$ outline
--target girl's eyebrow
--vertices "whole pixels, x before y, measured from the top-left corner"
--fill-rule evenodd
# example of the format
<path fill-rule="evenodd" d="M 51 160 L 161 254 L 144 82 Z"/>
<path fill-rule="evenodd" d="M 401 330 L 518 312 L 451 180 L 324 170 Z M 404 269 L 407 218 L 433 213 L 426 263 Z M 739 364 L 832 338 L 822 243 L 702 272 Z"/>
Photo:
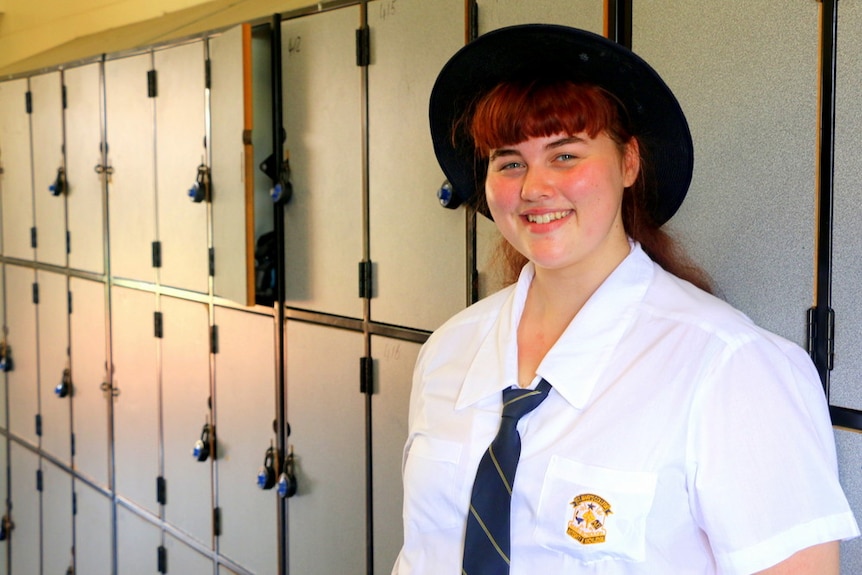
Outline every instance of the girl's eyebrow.
<path fill-rule="evenodd" d="M 499 149 L 494 149 L 489 156 L 489 160 L 492 161 L 497 158 L 503 156 L 517 155 L 518 154 L 517 150 L 513 149 L 501 148 Z"/>
<path fill-rule="evenodd" d="M 584 143 L 586 139 L 579 136 L 568 136 L 548 143 L 545 147 L 545 149 L 553 149 L 570 144 L 575 144 Z M 518 155 L 519 153 L 516 149 L 510 148 L 500 148 L 492 151 L 489 157 L 490 161 L 503 156 Z"/>

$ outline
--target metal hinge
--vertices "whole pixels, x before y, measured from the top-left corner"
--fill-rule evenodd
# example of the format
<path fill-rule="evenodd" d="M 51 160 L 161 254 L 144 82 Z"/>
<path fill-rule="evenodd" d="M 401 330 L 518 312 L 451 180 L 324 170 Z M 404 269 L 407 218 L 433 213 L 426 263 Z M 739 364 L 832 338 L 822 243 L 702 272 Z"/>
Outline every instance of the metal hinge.
<path fill-rule="evenodd" d="M 205 89 L 211 89 L 212 74 L 211 67 L 211 59 L 207 58 L 205 61 Z"/>
<path fill-rule="evenodd" d="M 33 109 L 32 98 L 32 92 L 28 90 L 25 94 L 25 109 L 27 114 L 32 114 Z"/>
<path fill-rule="evenodd" d="M 67 307 L 68 313 L 70 316 L 73 312 L 73 296 L 71 291 L 67 291 Z"/>
<path fill-rule="evenodd" d="M 161 249 L 161 241 L 153 241 L 152 244 L 152 267 L 156 268 L 160 268 L 162 264 Z"/>
<path fill-rule="evenodd" d="M 208 260 L 209 268 L 209 276 L 214 278 L 215 274 L 215 248 L 211 246 L 208 250 L 208 254 L 209 262 Z"/>
<path fill-rule="evenodd" d="M 30 228 L 30 240 L 31 248 L 36 249 L 37 247 L 37 229 L 35 226 Z"/>
<path fill-rule="evenodd" d="M 43 474 L 41 469 L 37 469 L 36 472 L 36 488 L 38 492 L 42 492 L 43 490 Z"/>
<path fill-rule="evenodd" d="M 41 437 L 42 433 L 42 419 L 40 414 L 36 414 L 35 417 L 35 431 L 37 436 Z"/>
<path fill-rule="evenodd" d="M 370 65 L 370 28 L 366 26 L 356 30 L 356 65 L 362 67 Z"/>
<path fill-rule="evenodd" d="M 62 106 L 64 110 L 67 109 L 67 89 L 65 84 L 63 85 L 62 86 Z"/>
<path fill-rule="evenodd" d="M 370 357 L 362 357 L 360 360 L 360 393 L 369 395 L 373 395 L 373 378 L 374 374 L 373 369 L 373 359 Z"/>
<path fill-rule="evenodd" d="M 33 283 L 32 286 L 32 300 L 33 304 L 38 305 L 39 303 L 39 284 L 37 283 Z"/>
<path fill-rule="evenodd" d="M 157 502 L 162 505 L 166 505 L 166 479 L 160 475 L 157 479 Z"/>
<path fill-rule="evenodd" d="M 76 516 L 78 507 L 77 504 L 77 493 L 73 491 L 72 496 L 72 510 L 73 516 Z"/>
<path fill-rule="evenodd" d="M 154 314 L 154 336 L 157 338 L 163 338 L 163 313 L 157 310 Z"/>
<path fill-rule="evenodd" d="M 68 230 L 66 233 L 66 253 L 67 255 L 71 253 L 71 234 Z"/>
<path fill-rule="evenodd" d="M 219 347 L 218 326 L 213 324 L 210 329 L 210 352 L 213 354 L 219 354 Z"/>
<path fill-rule="evenodd" d="M 359 297 L 370 299 L 372 296 L 372 261 L 365 261 L 359 262 L 358 268 L 359 276 Z"/>
<path fill-rule="evenodd" d="M 153 98 L 157 97 L 157 70 L 149 70 L 147 73 L 147 77 L 148 97 Z"/>
<path fill-rule="evenodd" d="M 221 515 L 221 511 L 220 507 L 215 507 L 213 510 L 213 526 L 214 536 L 218 537 L 222 534 Z"/>
<path fill-rule="evenodd" d="M 167 561 L 167 549 L 163 546 L 159 546 L 157 552 L 158 572 L 164 574 L 168 572 Z"/>
<path fill-rule="evenodd" d="M 812 307 L 807 312 L 807 350 L 813 361 L 817 364 L 818 349 L 825 351 L 826 368 L 829 372 L 834 368 L 835 343 L 834 339 L 835 335 L 835 316 L 834 311 L 831 307 L 826 310 L 826 326 L 820 325 L 818 318 L 818 308 Z"/>
<path fill-rule="evenodd" d="M 73 457 L 77 454 L 76 453 L 75 434 L 71 432 L 70 441 L 70 446 L 71 454 Z"/>

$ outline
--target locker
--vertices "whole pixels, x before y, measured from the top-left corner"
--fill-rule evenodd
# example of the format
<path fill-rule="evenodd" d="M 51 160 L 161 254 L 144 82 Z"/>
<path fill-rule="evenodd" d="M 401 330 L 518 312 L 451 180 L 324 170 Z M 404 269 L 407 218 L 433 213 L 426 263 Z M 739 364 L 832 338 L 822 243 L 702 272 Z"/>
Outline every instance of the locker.
<path fill-rule="evenodd" d="M 217 504 L 220 510 L 222 531 L 219 540 L 219 553 L 255 573 L 277 573 L 277 547 L 273 543 L 277 538 L 277 493 L 273 490 L 265 491 L 258 488 L 256 480 L 267 449 L 275 439 L 273 422 L 275 418 L 274 391 L 274 327 L 272 318 L 236 310 L 216 307 L 215 320 L 219 335 L 219 351 L 215 359 L 215 407 L 218 439 L 217 475 L 218 479 Z"/>
<path fill-rule="evenodd" d="M 75 447 L 75 466 L 77 471 L 101 486 L 108 486 L 109 426 L 110 392 L 102 388 L 107 381 L 106 354 L 105 284 L 73 277 L 69 281 L 72 305 L 69 317 L 70 341 L 70 359 L 72 374 Z"/>
<path fill-rule="evenodd" d="M 200 463 L 192 455 L 192 447 L 202 434 L 202 427 L 212 421 L 209 405 L 210 392 L 209 361 L 209 320 L 207 307 L 203 304 L 163 297 L 160 303 L 163 316 L 162 365 L 162 386 L 163 392 L 162 415 L 164 430 L 164 473 L 168 488 L 165 519 L 208 546 L 212 543 L 212 458 Z"/>
<path fill-rule="evenodd" d="M 74 564 L 73 541 L 73 533 L 72 476 L 43 457 L 42 462 L 43 485 L 42 498 L 42 573 L 66 573 Z"/>
<path fill-rule="evenodd" d="M 157 74 L 156 121 L 156 154 L 157 176 L 158 238 L 161 243 L 161 255 L 160 282 L 165 285 L 201 292 L 207 292 L 208 280 L 207 202 L 194 203 L 189 196 L 189 190 L 197 179 L 199 167 L 207 164 L 206 150 L 205 93 L 205 57 L 203 40 L 188 44 L 154 52 L 154 66 Z"/>
<path fill-rule="evenodd" d="M 7 418 L 8 410 L 8 393 L 7 378 L 5 373 L 0 372 L 0 430 L 8 431 L 8 422 Z M 5 265 L 0 264 L 0 324 L 2 324 L 5 335 L 6 321 L 5 307 L 6 305 L 5 282 Z M 6 337 L 0 338 L 0 343 L 5 343 Z M 4 439 L 0 438 L 0 443 L 4 442 Z M 4 493 L 1 488 L 0 493 Z M 2 558 L 0 558 L 0 563 L 2 563 Z"/>
<path fill-rule="evenodd" d="M 75 481 L 76 508 L 75 521 L 75 548 L 76 572 L 91 575 L 112 575 L 112 549 L 114 542 L 111 514 L 111 502 L 108 496 L 94 489 L 82 481 Z"/>
<path fill-rule="evenodd" d="M 168 573 L 173 573 L 187 575 L 212 575 L 214 567 L 213 560 L 202 555 L 171 535 L 166 535 L 165 540 L 165 547 L 167 551 Z"/>
<path fill-rule="evenodd" d="M 11 568 L 10 573 L 40 573 L 40 547 L 41 543 L 40 522 L 41 497 L 37 489 L 37 473 L 40 468 L 39 456 L 13 441 L 10 445 L 9 456 L 10 478 L 10 502 L 12 511 L 10 516 L 15 526 L 10 538 Z"/>
<path fill-rule="evenodd" d="M 103 163 L 101 150 L 102 130 L 101 96 L 102 92 L 101 64 L 91 64 L 65 70 L 63 76 L 66 93 L 65 125 L 67 141 L 75 143 L 66 147 L 67 206 L 69 239 L 69 266 L 74 269 L 102 273 L 104 269 L 103 180 L 94 168 Z"/>
<path fill-rule="evenodd" d="M 754 5 L 740 1 L 725 2 L 704 13 L 688 2 L 652 2 L 634 4 L 633 42 L 635 51 L 653 65 L 673 90 L 686 113 L 695 145 L 695 171 L 688 197 L 669 226 L 678 233 L 694 258 L 713 276 L 720 295 L 753 318 L 759 325 L 804 345 L 805 314 L 812 301 L 815 161 L 817 108 L 818 4 L 765 2 Z M 745 57 L 740 57 L 739 46 L 745 46 Z"/>
<path fill-rule="evenodd" d="M 6 321 L 8 349 L 13 361 L 13 370 L 6 373 L 9 405 L 16 407 L 9 410 L 8 428 L 11 433 L 34 445 L 38 444 L 39 439 L 36 433 L 36 417 L 39 411 L 38 373 L 37 359 L 36 310 L 33 301 L 33 285 L 35 281 L 35 272 L 31 269 L 6 264 L 6 299 L 13 304 L 7 306 Z"/>
<path fill-rule="evenodd" d="M 118 575 L 151 575 L 158 572 L 159 561 L 159 549 L 162 543 L 161 533 L 158 527 L 122 505 L 118 505 L 116 510 L 117 522 L 117 545 Z"/>
<path fill-rule="evenodd" d="M 36 273 L 39 288 L 38 321 L 38 334 L 39 346 L 38 350 L 40 383 L 39 388 L 42 425 L 42 449 L 65 464 L 71 466 L 71 401 L 73 390 L 68 389 L 64 398 L 56 392 L 66 379 L 67 389 L 73 387 L 68 354 L 69 345 L 68 336 L 68 301 L 67 278 L 63 275 L 40 270 Z"/>
<path fill-rule="evenodd" d="M 420 349 L 420 344 L 383 337 L 373 336 L 371 345 L 375 359 L 376 385 L 375 393 L 372 397 L 372 429 L 374 525 L 374 573 L 390 573 L 403 541 L 402 508 L 402 479 L 401 470 L 403 450 L 407 437 L 407 420 L 413 368 Z"/>
<path fill-rule="evenodd" d="M 62 85 L 61 72 L 52 72 L 30 78 L 33 107 L 31 118 L 34 205 L 35 209 L 35 225 L 37 234 L 36 257 L 38 261 L 60 266 L 66 264 L 66 222 L 65 195 L 62 191 L 65 180 Z"/>
<path fill-rule="evenodd" d="M 287 354 L 287 418 L 292 432 L 288 440 L 293 447 L 298 487 L 297 494 L 289 500 L 289 569 L 291 573 L 365 573 L 365 496 L 367 487 L 364 478 L 366 451 L 364 440 L 365 400 L 359 388 L 360 358 L 364 355 L 362 334 L 297 322 L 288 322 L 286 330 Z"/>
<path fill-rule="evenodd" d="M 157 494 L 157 478 L 160 474 L 159 368 L 157 351 L 158 345 L 154 330 L 155 299 L 153 294 L 120 287 L 112 287 L 112 323 L 114 371 L 114 386 L 117 393 L 114 404 L 114 434 L 115 484 L 118 496 L 131 500 L 153 513 L 158 513 Z"/>
<path fill-rule="evenodd" d="M 368 69 L 370 216 L 370 247 L 374 278 L 374 293 L 370 312 L 374 321 L 427 329 L 435 328 L 466 305 L 465 225 L 463 215 L 456 216 L 440 206 L 435 194 L 444 180 L 432 150 L 427 117 L 428 97 L 437 74 L 444 63 L 464 42 L 463 2 L 456 0 L 425 2 L 418 0 L 368 2 L 368 19 L 371 32 L 371 64 Z M 434 37 L 434 43 L 420 44 L 416 39 Z"/>
<path fill-rule="evenodd" d="M 271 183 L 258 169 L 259 161 L 266 158 L 272 147 L 271 107 L 266 98 L 270 97 L 271 89 L 269 82 L 270 50 L 264 31 L 255 34 L 249 25 L 242 25 L 209 39 L 212 86 L 210 92 L 212 127 L 212 175 L 213 189 L 212 216 L 215 271 L 213 282 L 215 295 L 248 305 L 255 303 L 255 242 L 260 235 L 273 227 L 273 207 L 268 193 Z"/>
<path fill-rule="evenodd" d="M 580 0 L 576 2 L 561 3 L 556 0 L 544 0 L 525 3 L 514 0 L 499 1 L 480 0 L 478 4 L 479 33 L 483 34 L 489 31 L 506 26 L 538 22 L 568 25 L 601 34 L 604 26 L 604 2 L 597 0 Z M 477 247 L 478 294 L 480 299 L 497 291 L 504 286 L 504 280 L 493 260 L 496 249 L 502 239 L 493 222 L 482 216 L 477 216 L 476 221 Z"/>
<path fill-rule="evenodd" d="M 153 243 L 156 239 L 155 174 L 154 140 L 155 118 L 153 99 L 148 96 L 148 80 L 152 67 L 152 55 L 148 53 L 105 62 L 105 90 L 108 157 L 108 193 L 111 272 L 115 277 L 155 281 L 155 272 L 153 266 Z"/>
<path fill-rule="evenodd" d="M 358 317 L 362 316 L 362 302 L 357 295 L 357 265 L 362 259 L 362 175 L 361 68 L 356 65 L 355 31 L 359 24 L 359 7 L 352 7 L 286 21 L 282 25 L 284 123 L 287 136 L 285 148 L 289 155 L 293 196 L 285 209 L 286 251 L 285 255 L 286 285 L 288 305 L 339 315 Z"/>
<path fill-rule="evenodd" d="M 34 255 L 31 245 L 31 229 L 34 224 L 32 169 L 30 150 L 30 121 L 26 106 L 29 89 L 27 78 L 12 81 L 0 82 L 0 165 L 3 169 L 0 175 L 0 192 L 2 196 L 2 246 L 4 255 L 24 259 L 32 259 Z"/>

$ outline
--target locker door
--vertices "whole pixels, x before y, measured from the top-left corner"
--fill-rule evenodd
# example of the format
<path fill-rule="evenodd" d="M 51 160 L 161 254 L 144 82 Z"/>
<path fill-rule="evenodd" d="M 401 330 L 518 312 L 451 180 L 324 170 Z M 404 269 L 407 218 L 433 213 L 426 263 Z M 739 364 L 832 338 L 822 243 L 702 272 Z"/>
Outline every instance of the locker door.
<path fill-rule="evenodd" d="M 209 365 L 209 319 L 207 305 L 164 297 L 160 301 L 163 316 L 164 330 L 162 345 L 162 371 L 164 443 L 164 471 L 168 489 L 165 519 L 209 546 L 212 541 L 212 486 L 211 459 L 199 463 L 191 454 L 195 441 L 201 437 L 204 424 L 212 421 L 209 406 L 210 390 Z"/>
<path fill-rule="evenodd" d="M 155 52 L 154 57 L 158 80 L 158 95 L 156 99 L 156 142 L 158 233 L 162 251 L 161 284 L 202 292 L 207 292 L 208 280 L 207 202 L 193 203 L 188 193 L 196 179 L 199 166 L 206 164 L 205 86 L 204 81 L 205 59 L 203 41 L 188 44 Z"/>
<path fill-rule="evenodd" d="M 6 265 L 6 300 L 15 304 L 7 307 L 6 315 L 7 343 L 13 363 L 13 369 L 7 373 L 8 399 L 9 405 L 16 407 L 9 410 L 9 432 L 36 446 L 39 440 L 36 431 L 36 416 L 39 410 L 36 321 L 36 311 L 32 296 L 35 273 L 32 269 Z"/>
<path fill-rule="evenodd" d="M 9 443 L 6 437 L 0 437 L 0 496 L 7 500 L 0 504 L 0 518 L 4 517 L 8 514 L 9 482 L 9 461 L 8 457 L 9 447 Z M 7 534 L 6 540 L 0 543 L 0 574 L 4 575 L 8 575 L 9 571 L 8 567 L 10 538 Z"/>
<path fill-rule="evenodd" d="M 28 80 L 21 79 L 13 81 L 0 82 L 0 166 L 3 170 L 0 174 L 0 192 L 2 196 L 2 246 L 4 255 L 24 259 L 32 259 L 34 255 L 31 245 L 31 228 L 34 224 L 34 217 L 30 144 L 30 125 L 26 107 L 26 101 L 28 90 Z"/>
<path fill-rule="evenodd" d="M 288 305 L 340 315 L 358 317 L 362 315 L 362 301 L 357 295 L 357 265 L 362 259 L 362 175 L 361 68 L 356 66 L 355 31 L 360 21 L 358 6 L 286 21 L 282 24 L 284 105 L 284 123 L 287 136 L 285 148 L 289 153 L 293 196 L 285 210 L 286 258 L 286 285 Z"/>
<path fill-rule="evenodd" d="M 516 0 L 479 0 L 479 33 L 483 34 L 489 31 L 506 26 L 536 22 L 568 25 L 601 34 L 604 26 L 604 2 L 600 0 L 577 0 L 573 2 L 560 2 L 556 0 L 537 0 L 527 3 Z M 498 245 L 502 239 L 493 222 L 480 215 L 477 219 L 477 270 L 479 274 L 479 298 L 484 297 L 499 290 L 504 283 L 499 269 L 492 264 L 492 257 Z"/>
<path fill-rule="evenodd" d="M 32 93 L 33 111 L 31 115 L 35 220 L 37 235 L 37 246 L 36 253 L 38 261 L 58 265 L 66 265 L 66 227 L 65 198 L 64 194 L 54 195 L 49 189 L 57 183 L 59 168 L 65 170 L 63 152 L 63 121 L 62 82 L 60 71 L 47 74 L 34 76 L 30 80 L 30 88 Z"/>
<path fill-rule="evenodd" d="M 112 293 L 112 321 L 114 372 L 114 385 L 118 392 L 114 406 L 114 446 L 116 490 L 119 496 L 130 499 L 153 513 L 158 514 L 156 485 L 159 474 L 159 376 L 157 357 L 158 344 L 154 334 L 155 299 L 153 294 L 114 286 Z"/>
<path fill-rule="evenodd" d="M 109 433 L 109 395 L 101 386 L 107 381 L 106 368 L 106 354 L 105 284 L 72 277 L 70 281 L 72 312 L 69 317 L 70 325 L 70 347 L 73 390 L 74 431 L 75 437 L 75 467 L 78 472 L 101 486 L 108 486 Z"/>
<path fill-rule="evenodd" d="M 108 496 L 95 490 L 87 484 L 77 480 L 75 484 L 76 503 L 77 501 L 75 520 L 76 527 L 75 540 L 76 573 L 85 573 L 89 575 L 110 575 L 112 571 L 112 547 L 114 542 L 111 520 L 111 502 Z"/>
<path fill-rule="evenodd" d="M 68 296 L 66 276 L 41 270 L 36 273 L 39 289 L 38 322 L 40 393 L 40 409 L 42 416 L 42 449 L 67 465 L 71 466 L 71 389 L 64 398 L 57 394 L 57 386 L 61 384 L 69 367 L 68 354 L 69 345 L 68 336 Z"/>
<path fill-rule="evenodd" d="M 112 274 L 117 277 L 154 281 L 155 275 L 152 265 L 152 243 L 155 239 L 155 223 L 154 108 L 153 99 L 148 96 L 148 74 L 152 69 L 152 57 L 151 53 L 105 62 L 106 119 L 107 127 L 108 163 L 112 170 L 108 187 L 110 250 Z"/>
<path fill-rule="evenodd" d="M 150 575 L 158 572 L 158 549 L 161 545 L 161 533 L 159 528 L 123 506 L 117 506 L 117 537 L 118 575 Z"/>
<path fill-rule="evenodd" d="M 67 573 L 74 561 L 72 527 L 73 527 L 72 478 L 69 473 L 43 458 L 42 463 L 43 484 L 42 499 L 42 573 Z"/>
<path fill-rule="evenodd" d="M 440 207 L 435 193 L 444 180 L 433 153 L 428 126 L 428 97 L 437 74 L 447 59 L 464 43 L 463 2 L 456 0 L 425 2 L 418 0 L 368 2 L 368 17 L 371 34 L 371 65 L 368 69 L 369 86 L 370 224 L 371 259 L 374 264 L 375 294 L 372 303 L 372 316 L 375 321 L 428 329 L 435 328 L 466 304 L 465 224 L 463 214 L 459 217 Z"/>
<path fill-rule="evenodd" d="M 830 404 L 862 411 L 860 395 L 862 388 L 862 361 L 858 356 L 859 345 L 862 340 L 862 313 L 859 308 L 860 295 L 859 286 L 862 269 L 858 254 L 862 243 L 862 235 L 859 230 L 862 169 L 856 152 L 858 145 L 859 113 L 862 103 L 855 88 L 862 77 L 862 34 L 862 10 L 857 3 L 843 3 L 839 5 L 837 68 L 836 73 L 837 90 L 836 103 L 833 242 L 832 303 L 835 314 L 835 354 L 834 369 L 830 375 Z M 845 430 L 835 430 L 842 484 L 857 518 L 862 518 L 862 487 L 859 476 L 862 435 Z M 857 539 L 842 543 L 841 556 L 841 573 L 862 573 L 862 540 Z"/>
<path fill-rule="evenodd" d="M 37 490 L 37 473 L 39 469 L 39 459 L 36 454 L 13 441 L 10 445 L 9 458 L 10 467 L 11 497 L 10 502 L 12 511 L 10 516 L 15 526 L 10 538 L 11 568 L 10 572 L 14 574 L 40 574 L 40 515 L 41 499 Z"/>
<path fill-rule="evenodd" d="M 365 400 L 359 389 L 359 364 L 364 352 L 362 334 L 297 322 L 288 322 L 286 331 L 288 403 L 287 416 L 291 431 L 289 443 L 293 445 L 298 485 L 297 495 L 289 500 L 289 572 L 294 573 L 365 573 L 365 503 L 366 485 L 364 479 L 366 449 L 364 444 Z"/>
<path fill-rule="evenodd" d="M 165 546 L 167 551 L 168 573 L 175 573 L 185 575 L 212 575 L 214 569 L 213 560 L 204 556 L 170 535 L 166 535 L 165 540 Z"/>
<path fill-rule="evenodd" d="M 694 179 L 683 207 L 668 225 L 682 236 L 692 256 L 711 274 L 721 295 L 764 327 L 802 345 L 805 335 L 805 314 L 812 301 L 812 247 L 814 243 L 814 198 L 818 71 L 818 7 L 816 3 L 753 3 L 735 0 L 712 5 L 707 12 L 687 1 L 673 1 L 634 3 L 633 48 L 658 70 L 680 101 L 690 124 L 696 152 Z"/>
<path fill-rule="evenodd" d="M 374 573 L 384 574 L 390 572 L 403 542 L 402 505 L 403 501 L 401 469 L 403 450 L 407 437 L 407 421 L 413 369 L 420 348 L 420 344 L 375 336 L 372 340 L 372 348 L 376 363 L 375 368 L 377 376 L 376 387 L 372 402 L 374 541 Z"/>
<path fill-rule="evenodd" d="M 69 264 L 71 268 L 101 273 L 104 268 L 103 188 L 101 180 L 94 167 L 102 164 L 101 145 L 101 64 L 92 64 L 63 71 L 67 105 L 65 113 L 66 141 L 71 142 L 66 148 L 66 170 L 68 187 L 67 204 L 69 239 Z"/>
<path fill-rule="evenodd" d="M 257 487 L 256 479 L 267 449 L 274 440 L 275 396 L 274 368 L 274 327 L 272 318 L 230 309 L 216 308 L 215 319 L 219 335 L 219 351 L 215 358 L 216 378 L 215 408 L 218 443 L 217 473 L 218 481 L 217 503 L 221 511 L 222 528 L 219 543 L 219 552 L 254 573 L 277 573 L 277 495 L 275 490 L 263 491 Z"/>

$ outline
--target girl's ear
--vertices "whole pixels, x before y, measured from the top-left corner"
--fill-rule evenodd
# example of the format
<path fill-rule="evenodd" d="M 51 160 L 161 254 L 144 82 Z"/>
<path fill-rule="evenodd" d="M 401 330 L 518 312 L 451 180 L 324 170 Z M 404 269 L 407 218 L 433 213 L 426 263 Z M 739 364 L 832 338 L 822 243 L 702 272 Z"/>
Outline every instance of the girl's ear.
<path fill-rule="evenodd" d="M 631 187 L 637 179 L 640 168 L 640 164 L 639 141 L 633 136 L 630 141 L 626 144 L 623 160 L 623 165 L 624 187 Z"/>

